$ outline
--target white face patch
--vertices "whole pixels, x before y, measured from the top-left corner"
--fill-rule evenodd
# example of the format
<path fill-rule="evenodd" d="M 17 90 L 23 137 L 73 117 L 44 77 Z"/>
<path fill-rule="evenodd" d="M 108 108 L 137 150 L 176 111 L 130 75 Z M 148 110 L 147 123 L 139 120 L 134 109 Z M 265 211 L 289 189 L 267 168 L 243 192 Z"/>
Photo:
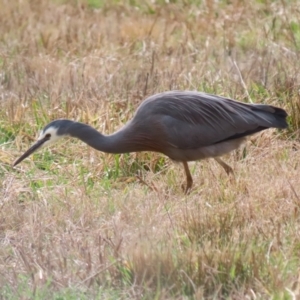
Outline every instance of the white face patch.
<path fill-rule="evenodd" d="M 50 135 L 49 140 L 45 141 L 42 146 L 46 146 L 55 142 L 63 136 L 61 136 L 57 135 L 57 130 L 59 130 L 55 127 L 50 127 L 45 130 L 47 131 L 44 131 L 42 130 L 39 136 L 38 141 L 44 138 L 48 135 Z"/>

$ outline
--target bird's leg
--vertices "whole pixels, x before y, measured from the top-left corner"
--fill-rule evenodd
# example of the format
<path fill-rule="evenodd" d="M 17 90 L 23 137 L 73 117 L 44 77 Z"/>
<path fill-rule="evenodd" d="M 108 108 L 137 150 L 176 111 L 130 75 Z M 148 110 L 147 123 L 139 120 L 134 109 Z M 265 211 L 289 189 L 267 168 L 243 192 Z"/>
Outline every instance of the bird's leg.
<path fill-rule="evenodd" d="M 190 190 L 193 184 L 193 180 L 189 169 L 188 164 L 187 162 L 183 162 L 183 164 L 186 176 L 187 182 L 185 189 L 185 194 L 187 194 Z"/>
<path fill-rule="evenodd" d="M 215 158 L 214 158 L 224 169 L 226 171 L 227 175 L 231 175 L 230 174 L 234 175 L 233 169 L 231 167 L 218 157 L 217 157 Z"/>

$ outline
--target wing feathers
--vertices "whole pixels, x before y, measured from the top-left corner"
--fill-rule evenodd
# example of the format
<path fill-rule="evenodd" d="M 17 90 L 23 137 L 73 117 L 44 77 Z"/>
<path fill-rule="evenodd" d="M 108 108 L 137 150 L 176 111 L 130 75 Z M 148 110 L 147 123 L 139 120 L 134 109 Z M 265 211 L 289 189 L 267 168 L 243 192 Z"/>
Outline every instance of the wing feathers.
<path fill-rule="evenodd" d="M 271 106 L 259 104 L 247 104 L 229 99 L 204 93 L 189 91 L 172 91 L 155 95 L 146 99 L 139 108 L 136 115 L 140 118 L 145 118 L 150 115 L 153 120 L 160 123 L 165 128 L 164 132 L 167 137 L 167 143 L 174 145 L 179 148 L 186 149 L 197 148 L 214 144 L 228 140 L 243 137 L 271 127 L 280 128 L 287 128 L 286 112 L 282 109 Z"/>

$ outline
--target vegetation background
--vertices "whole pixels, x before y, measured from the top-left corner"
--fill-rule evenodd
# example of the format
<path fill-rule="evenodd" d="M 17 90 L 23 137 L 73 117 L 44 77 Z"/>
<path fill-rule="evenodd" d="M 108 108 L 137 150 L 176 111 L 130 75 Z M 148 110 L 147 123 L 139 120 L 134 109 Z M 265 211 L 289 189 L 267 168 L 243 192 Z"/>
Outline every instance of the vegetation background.
<path fill-rule="evenodd" d="M 300 209 L 299 152 L 300 98 L 299 94 L 300 20 L 299 0 L 214 0 L 109 0 L 0 0 L 0 268 L 0 299 L 296 299 L 300 298 Z M 277 105 L 288 110 L 290 129 L 285 131 L 270 130 L 254 136 L 238 151 L 225 158 L 235 171 L 235 181 L 229 179 L 223 169 L 212 160 L 190 163 L 195 183 L 191 195 L 185 196 L 180 188 L 184 180 L 182 167 L 174 164 L 162 155 L 149 153 L 110 155 L 94 151 L 78 140 L 67 140 L 35 154 L 12 170 L 11 163 L 32 144 L 41 128 L 51 120 L 58 118 L 68 118 L 88 123 L 107 134 L 116 130 L 132 117 L 137 107 L 147 95 L 172 89 L 199 90 L 249 102 Z"/>

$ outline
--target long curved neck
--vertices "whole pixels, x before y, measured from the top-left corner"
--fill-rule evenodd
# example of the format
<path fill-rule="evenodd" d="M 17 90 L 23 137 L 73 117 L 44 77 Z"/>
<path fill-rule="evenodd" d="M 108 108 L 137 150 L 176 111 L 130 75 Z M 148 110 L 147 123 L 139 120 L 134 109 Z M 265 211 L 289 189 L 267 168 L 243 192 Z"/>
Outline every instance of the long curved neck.
<path fill-rule="evenodd" d="M 145 145 L 134 142 L 134 134 L 135 133 L 131 132 L 130 126 L 126 126 L 120 130 L 113 134 L 109 135 L 104 135 L 99 132 L 95 129 L 88 125 L 82 123 L 74 122 L 68 127 L 67 134 L 71 136 L 79 139 L 95 149 L 103 152 L 116 154 L 134 152 L 139 151 L 152 150 L 150 149 L 146 149 Z"/>

